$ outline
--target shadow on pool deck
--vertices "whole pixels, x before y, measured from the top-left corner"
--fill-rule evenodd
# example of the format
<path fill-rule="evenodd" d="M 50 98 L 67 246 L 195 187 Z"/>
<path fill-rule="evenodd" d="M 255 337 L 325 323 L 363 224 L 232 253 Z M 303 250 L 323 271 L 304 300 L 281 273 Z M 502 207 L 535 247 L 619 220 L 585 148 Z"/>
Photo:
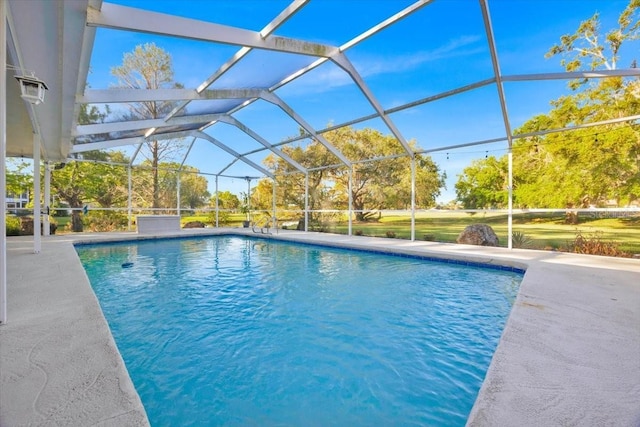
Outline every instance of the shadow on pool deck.
<path fill-rule="evenodd" d="M 527 269 L 519 294 L 468 422 L 470 426 L 602 425 L 640 426 L 640 260 L 497 248 L 289 231 L 284 230 L 275 236 L 256 235 L 249 229 L 195 229 L 172 234 L 179 236 L 230 233 L 300 242 L 315 243 L 503 265 Z M 141 426 L 149 425 L 144 409 L 129 377 L 73 246 L 73 242 L 113 241 L 125 239 L 154 238 L 133 233 L 104 233 L 44 237 L 41 254 L 33 254 L 31 239 L 27 237 L 7 238 L 8 290 L 8 323 L 0 326 L 0 425 L 64 425 Z"/>

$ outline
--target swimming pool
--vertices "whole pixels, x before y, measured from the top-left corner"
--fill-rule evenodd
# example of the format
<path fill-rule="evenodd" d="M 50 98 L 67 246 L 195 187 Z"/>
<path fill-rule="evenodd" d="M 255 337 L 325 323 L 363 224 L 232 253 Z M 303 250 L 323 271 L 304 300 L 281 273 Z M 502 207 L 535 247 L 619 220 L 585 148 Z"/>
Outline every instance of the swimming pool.
<path fill-rule="evenodd" d="M 76 247 L 152 425 L 463 425 L 474 402 L 522 278 L 521 274 L 360 252 L 230 236 L 80 246 Z"/>

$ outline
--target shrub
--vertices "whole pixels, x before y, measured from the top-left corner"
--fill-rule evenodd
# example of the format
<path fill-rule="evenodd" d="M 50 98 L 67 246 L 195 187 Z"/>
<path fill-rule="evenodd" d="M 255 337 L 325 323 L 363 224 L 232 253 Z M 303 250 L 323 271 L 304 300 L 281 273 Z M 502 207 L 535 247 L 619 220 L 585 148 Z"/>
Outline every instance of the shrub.
<path fill-rule="evenodd" d="M 15 216 L 11 216 L 7 215 L 6 218 L 6 236 L 16 236 L 20 235 L 21 225 L 20 220 L 19 218 Z"/>
<path fill-rule="evenodd" d="M 583 235 L 581 231 L 578 230 L 574 239 L 572 242 L 568 242 L 567 249 L 570 252 L 583 254 L 622 257 L 627 257 L 631 255 L 619 249 L 619 242 L 602 240 L 602 232 L 598 231 L 595 232 L 591 235 Z"/>
<path fill-rule="evenodd" d="M 230 213 L 227 211 L 219 211 L 218 214 L 218 225 L 223 226 L 229 223 L 230 219 Z M 207 222 L 211 224 L 213 226 L 215 226 L 216 222 L 216 212 L 214 211 L 210 211 L 207 216 Z"/>
<path fill-rule="evenodd" d="M 88 227 L 91 232 L 106 232 L 126 229 L 128 225 L 128 218 L 126 214 L 113 211 L 99 211 L 89 211 L 83 218 L 84 225 Z"/>
<path fill-rule="evenodd" d="M 519 249 L 531 248 L 533 245 L 533 240 L 523 232 L 516 231 L 512 233 L 512 244 L 513 248 L 521 248 Z"/>
<path fill-rule="evenodd" d="M 203 222 L 199 221 L 188 221 L 182 225 L 182 228 L 188 229 L 193 228 L 205 228 L 205 224 Z"/>
<path fill-rule="evenodd" d="M 363 230 L 354 230 L 353 234 L 357 236 L 362 236 L 363 234 Z"/>
<path fill-rule="evenodd" d="M 386 237 L 389 238 L 394 238 L 396 237 L 396 233 L 393 231 L 387 231 L 386 233 Z"/>

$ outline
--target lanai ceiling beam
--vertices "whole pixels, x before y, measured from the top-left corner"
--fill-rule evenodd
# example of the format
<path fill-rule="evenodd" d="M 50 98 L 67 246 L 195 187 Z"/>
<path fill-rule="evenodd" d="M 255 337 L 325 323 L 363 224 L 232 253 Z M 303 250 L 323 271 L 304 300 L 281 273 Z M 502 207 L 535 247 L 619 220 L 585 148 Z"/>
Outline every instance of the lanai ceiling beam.
<path fill-rule="evenodd" d="M 143 143 L 147 141 L 156 140 L 177 139 L 191 136 L 193 131 L 179 131 L 177 132 L 154 134 L 148 137 L 149 138 L 141 137 L 114 139 L 97 142 L 77 144 L 72 147 L 71 153 L 78 153 L 90 151 L 114 148 L 124 146 L 139 144 Z"/>
<path fill-rule="evenodd" d="M 512 135 L 509 117 L 507 109 L 506 100 L 498 57 L 496 48 L 494 35 L 492 27 L 491 19 L 486 0 L 479 0 L 488 44 L 494 73 L 503 120 L 509 148 L 512 148 Z"/>
<path fill-rule="evenodd" d="M 392 16 L 357 36 L 340 46 L 335 55 L 339 54 L 356 45 L 413 13 L 435 0 L 419 0 Z M 270 88 L 271 92 L 285 85 L 306 73 L 321 65 L 331 58 L 323 57 L 318 59 L 311 64 L 287 77 L 277 84 Z"/>
<path fill-rule="evenodd" d="M 294 0 L 275 18 L 261 30 L 259 34 L 262 38 L 266 38 L 311 0 Z M 211 85 L 250 52 L 252 48 L 246 46 L 241 48 L 227 61 L 221 66 L 201 84 L 196 90 L 198 93 L 203 91 Z M 184 101 L 177 106 L 167 115 L 166 119 L 173 117 L 187 105 L 191 101 Z"/>
<path fill-rule="evenodd" d="M 244 157 L 239 153 L 229 147 L 211 136 L 201 131 L 190 132 L 193 136 L 204 139 L 210 142 L 220 148 L 224 151 L 257 170 L 270 178 L 274 178 L 273 174 L 261 166 L 250 160 Z"/>
<path fill-rule="evenodd" d="M 356 37 L 339 47 L 338 51 L 333 54 L 336 55 L 356 45 L 366 39 L 399 21 L 420 9 L 422 7 L 432 2 L 434 0 L 419 0 L 387 19 Z M 326 62 L 330 58 L 326 57 L 321 57 L 306 67 L 295 72 L 281 81 L 269 88 L 268 91 L 272 92 L 296 79 Z M 243 48 L 226 64 L 222 66 L 220 70 L 214 76 L 218 77 L 250 51 L 248 48 Z M 251 99 L 228 112 L 231 114 L 243 108 L 252 103 L 256 99 Z M 169 116 L 173 115 L 177 110 L 176 108 Z M 203 85 L 197 90 L 204 89 Z M 213 80 L 207 84 L 210 85 Z"/>
<path fill-rule="evenodd" d="M 173 118 L 167 122 L 163 119 L 152 119 L 105 123 L 77 126 L 74 136 L 88 135 L 113 132 L 117 132 L 155 128 L 160 128 L 168 126 L 183 125 L 187 125 L 195 123 L 207 123 L 218 119 L 225 114 L 211 114 L 187 116 L 182 116 Z"/>
<path fill-rule="evenodd" d="M 169 36 L 255 48 L 283 52 L 323 57 L 329 57 L 338 51 L 337 47 L 324 44 L 310 42 L 286 37 L 272 36 L 265 38 L 259 32 L 213 23 L 122 6 L 110 3 L 103 3 L 101 10 L 89 7 L 87 11 L 87 25 L 92 26 L 122 30 Z"/>
<path fill-rule="evenodd" d="M 525 74 L 502 76 L 502 81 L 529 81 L 552 80 L 561 80 L 589 78 L 625 77 L 640 76 L 640 69 L 634 68 L 629 69 L 602 70 L 594 71 L 585 71 L 567 72 L 549 73 Z"/>
<path fill-rule="evenodd" d="M 351 162 L 345 157 L 343 153 L 321 135 L 317 133 L 309 123 L 308 123 L 288 105 L 280 98 L 272 92 L 264 90 L 261 95 L 262 99 L 275 105 L 282 109 L 284 112 L 301 126 L 309 133 L 311 137 L 319 141 L 323 145 L 345 165 L 349 167 L 351 166 Z"/>
<path fill-rule="evenodd" d="M 236 163 L 240 159 L 236 157 L 237 158 L 233 158 L 233 160 L 223 168 L 221 169 L 217 175 L 220 176 L 224 176 L 223 173 Z"/>
<path fill-rule="evenodd" d="M 192 89 L 143 89 L 115 88 L 114 89 L 98 90 L 87 90 L 84 94 L 77 97 L 76 101 L 80 103 L 89 104 L 112 103 L 123 103 L 165 101 L 202 100 L 229 99 L 245 99 L 258 97 L 263 88 L 243 88 L 217 89 L 205 90 L 200 92 Z"/>
<path fill-rule="evenodd" d="M 395 137 L 400 143 L 408 155 L 412 156 L 414 153 L 413 151 L 401 133 L 390 118 L 385 114 L 384 110 L 355 68 L 344 54 L 342 53 L 331 58 L 338 66 L 348 73 L 363 94 L 379 116 Z"/>
<path fill-rule="evenodd" d="M 231 116 L 221 117 L 219 121 L 232 125 L 248 135 L 266 148 L 298 170 L 303 173 L 307 173 L 307 169 L 294 160 L 287 154 L 277 148 L 272 146 L 268 141 L 263 138 L 243 123 Z"/>
<path fill-rule="evenodd" d="M 182 138 L 191 136 L 195 138 L 199 138 L 207 140 L 219 148 L 267 176 L 271 178 L 275 178 L 273 174 L 261 166 L 250 160 L 244 157 L 239 153 L 229 147 L 216 139 L 205 133 L 200 131 L 186 131 L 154 135 L 148 139 L 161 140 Z M 95 143 L 91 143 L 81 144 L 74 146 L 72 152 L 75 153 L 112 148 L 129 145 L 141 144 L 146 140 L 143 138 L 128 138 L 126 139 L 112 140 Z"/>
<path fill-rule="evenodd" d="M 96 28 L 85 25 L 82 40 L 80 56 L 78 78 L 76 84 L 76 98 L 82 94 L 83 94 L 86 89 L 86 85 L 95 38 Z M 75 101 L 74 106 L 70 134 L 73 134 L 78 123 L 77 120 L 80 115 L 81 103 Z M 96 9 L 100 9 L 102 5 L 102 0 L 89 0 L 88 6 Z"/>
<path fill-rule="evenodd" d="M 79 153 L 97 150 L 101 150 L 114 148 L 131 145 L 140 144 L 145 141 L 143 137 L 137 137 L 133 138 L 114 139 L 97 142 L 79 144 L 75 144 L 72 148 L 70 154 Z"/>
<path fill-rule="evenodd" d="M 421 8 L 434 1 L 435 0 L 419 0 L 397 13 L 378 24 L 366 31 L 362 33 L 346 43 L 340 46 L 340 51 L 343 52 L 352 47 L 392 25 L 415 12 Z"/>
<path fill-rule="evenodd" d="M 183 171 L 182 170 L 187 159 L 196 140 L 196 139 L 194 136 L 182 160 L 180 164 L 179 171 Z"/>

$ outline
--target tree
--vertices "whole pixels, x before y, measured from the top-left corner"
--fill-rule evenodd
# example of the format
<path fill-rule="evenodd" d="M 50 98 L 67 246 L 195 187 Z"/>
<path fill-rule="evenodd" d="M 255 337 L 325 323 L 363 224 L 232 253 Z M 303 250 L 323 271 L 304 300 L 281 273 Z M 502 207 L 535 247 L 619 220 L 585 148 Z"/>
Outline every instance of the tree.
<path fill-rule="evenodd" d="M 62 163 L 57 166 L 51 176 L 51 184 L 52 192 L 61 200 L 67 203 L 72 210 L 71 231 L 78 232 L 83 232 L 83 223 L 80 210 L 88 201 L 97 201 L 102 198 L 103 203 L 107 203 L 106 197 L 113 197 L 114 192 L 119 187 L 114 185 L 113 174 L 119 174 L 105 165 L 101 165 L 77 162 L 71 162 L 66 165 Z M 80 125 L 102 123 L 109 113 L 108 105 L 103 112 L 95 106 L 90 106 L 86 104 L 82 104 L 79 112 L 78 121 Z M 89 152 L 84 154 L 84 158 L 96 160 L 109 160 L 113 155 L 115 160 L 123 160 L 124 154 L 116 152 L 110 154 L 97 152 Z"/>
<path fill-rule="evenodd" d="M 305 210 L 305 175 L 296 169 L 289 163 L 283 159 L 272 154 L 265 158 L 264 163 L 276 176 L 276 204 L 283 209 L 289 210 L 293 207 L 300 211 Z M 336 157 L 320 143 L 315 141 L 304 147 L 283 147 L 282 151 L 295 161 L 308 169 L 318 168 L 338 162 Z M 323 184 L 329 177 L 329 170 L 324 168 L 309 172 L 308 186 L 309 196 L 309 210 L 319 210 L 324 201 L 322 188 Z M 267 200 L 271 195 L 256 195 L 256 191 L 272 191 L 271 185 L 259 185 L 254 188 L 253 193 L 257 199 Z M 318 221 L 318 213 L 312 212 L 310 216 L 310 222 Z"/>
<path fill-rule="evenodd" d="M 270 179 L 263 179 L 259 180 L 252 190 L 251 199 L 251 206 L 253 210 L 259 210 L 270 211 L 272 210 L 273 190 L 273 181 Z"/>
<path fill-rule="evenodd" d="M 640 36 L 640 20 L 638 14 L 640 7 L 640 0 L 631 0 L 618 19 L 619 27 L 612 29 L 605 34 L 601 34 L 601 25 L 599 16 L 597 12 L 590 18 L 582 22 L 574 34 L 561 36 L 560 43 L 552 46 L 545 56 L 547 59 L 557 55 L 562 55 L 561 65 L 568 71 L 574 71 L 586 68 L 591 70 L 595 70 L 604 67 L 609 70 L 616 69 L 619 58 L 619 52 L 622 45 L 626 42 L 637 40 Z"/>
<path fill-rule="evenodd" d="M 352 200 L 357 220 L 364 221 L 372 218 L 380 209 L 407 209 L 411 203 L 411 158 L 403 155 L 404 151 L 396 139 L 390 135 L 385 135 L 374 129 L 356 130 L 348 126 L 325 134 L 327 138 L 349 159 L 358 163 L 354 167 L 352 178 Z M 435 199 L 444 185 L 444 175 L 440 174 L 437 166 L 428 156 L 416 155 L 416 189 L 418 205 L 425 208 L 435 205 Z M 336 183 L 336 188 L 348 198 L 349 174 L 347 168 L 331 169 L 332 178 Z M 410 141 L 409 145 L 415 150 L 415 141 Z"/>
<path fill-rule="evenodd" d="M 220 209 L 230 210 L 234 209 L 238 209 L 240 206 L 240 199 L 234 194 L 228 191 L 224 191 L 222 192 L 218 192 L 218 205 Z M 210 206 L 215 206 L 215 195 L 210 198 Z"/>
<path fill-rule="evenodd" d="M 153 43 L 148 43 L 143 45 L 139 45 L 131 52 L 124 54 L 122 65 L 112 68 L 110 73 L 118 78 L 118 87 L 137 89 L 151 89 L 182 88 L 181 84 L 175 83 L 171 56 Z M 145 143 L 150 153 L 151 166 L 153 175 L 152 190 L 153 188 L 152 208 L 160 208 L 160 200 L 159 163 L 173 152 L 180 149 L 180 144 L 176 144 L 176 140 L 163 140 L 153 139 Z M 129 114 L 122 118 L 129 120 L 156 119 L 166 116 L 175 107 L 176 103 L 169 101 L 149 101 L 129 104 Z"/>
<path fill-rule="evenodd" d="M 150 160 L 145 160 L 135 171 L 132 179 L 134 183 L 134 201 L 137 206 L 148 208 L 153 206 L 154 201 L 157 203 L 156 207 L 177 208 L 177 187 L 178 173 L 180 178 L 180 204 L 181 208 L 195 209 L 205 206 L 211 196 L 207 189 L 208 183 L 206 178 L 198 174 L 199 170 L 194 167 L 174 162 L 161 162 L 154 169 Z M 156 189 L 149 183 L 155 179 L 156 171 L 158 184 Z"/>
<path fill-rule="evenodd" d="M 537 153 L 544 153 L 545 161 L 541 166 L 536 181 L 563 195 L 567 206 L 587 206 L 593 204 L 600 204 L 609 199 L 615 199 L 620 203 L 631 201 L 639 196 L 639 179 L 640 133 L 632 126 L 622 123 L 588 130 L 584 129 L 562 134 L 549 135 L 537 144 Z M 620 49 L 624 44 L 640 39 L 640 0 L 632 0 L 620 14 L 617 27 L 603 34 L 598 12 L 581 23 L 574 34 L 561 36 L 559 44 L 554 45 L 546 54 L 547 59 L 560 54 L 563 58 L 560 64 L 568 71 L 585 70 L 592 71 L 602 68 L 615 70 L 620 60 Z M 614 77 L 607 79 L 582 80 L 570 82 L 569 86 L 575 93 L 560 98 L 552 103 L 553 109 L 546 120 L 547 126 L 558 128 L 586 123 L 636 115 L 640 112 L 639 83 L 637 78 Z M 530 202 L 532 192 L 525 187 L 517 191 L 521 202 Z M 531 124 L 525 123 L 525 131 Z M 525 171 L 527 165 L 520 165 Z M 523 141 L 525 145 L 531 142 Z"/>
<path fill-rule="evenodd" d="M 467 209 L 504 208 L 508 202 L 508 181 L 507 160 L 505 156 L 499 159 L 493 156 L 490 156 L 485 159 L 478 160 L 474 160 L 471 165 L 467 167 L 463 170 L 462 174 L 458 175 L 458 180 L 455 185 L 457 198 L 463 205 Z"/>
<path fill-rule="evenodd" d="M 635 200 L 640 196 L 640 133 L 632 121 L 602 126 L 517 139 L 514 143 L 514 205 L 522 207 L 558 208 L 602 205 L 613 199 L 623 205 Z M 570 93 L 551 102 L 551 112 L 531 118 L 514 133 L 523 134 L 563 128 L 640 114 L 640 81 L 636 78 L 611 77 L 613 78 L 576 80 L 569 83 Z M 575 34 L 561 36 L 559 44 L 553 46 L 545 56 L 549 58 L 558 55 L 562 56 L 561 64 L 567 71 L 607 69 L 615 69 L 620 60 L 620 49 L 623 44 L 639 39 L 639 20 L 640 0 L 631 0 L 620 16 L 617 27 L 603 35 L 598 14 L 581 23 Z M 464 171 L 456 185 L 461 191 L 459 195 L 465 207 L 474 207 L 478 200 L 500 199 L 500 191 L 495 182 L 486 181 L 482 189 L 469 189 L 477 176 L 491 175 L 495 165 L 479 161 Z M 470 194 L 478 196 L 474 199 Z"/>
<path fill-rule="evenodd" d="M 380 209 L 404 209 L 410 206 L 411 198 L 411 161 L 395 138 L 372 129 L 355 130 L 349 126 L 329 132 L 324 136 L 355 165 L 351 177 L 351 196 L 357 220 L 367 220 L 377 214 Z M 349 199 L 349 169 L 341 165 L 338 159 L 319 142 L 313 142 L 305 147 L 284 147 L 283 151 L 300 164 L 310 169 L 308 182 L 309 190 L 309 209 L 347 209 Z M 297 171 L 284 160 L 271 155 L 265 162 L 268 168 L 275 171 L 277 190 L 277 206 L 288 208 L 292 205 L 303 211 L 305 205 L 305 175 Z M 425 207 L 433 206 L 436 197 L 444 185 L 444 174 L 441 175 L 436 165 L 428 156 L 416 155 L 416 182 L 418 203 Z M 254 199 L 270 200 L 266 195 L 259 197 L 254 195 Z M 311 222 L 317 219 L 317 213 L 311 213 Z M 264 191 L 271 191 L 271 186 L 264 184 Z M 263 191 L 259 185 L 254 191 Z M 415 148 L 415 143 L 411 141 L 411 146 Z"/>
<path fill-rule="evenodd" d="M 25 161 L 14 159 L 7 159 L 8 166 L 6 172 L 6 193 L 12 195 L 20 195 L 26 192 L 33 187 L 33 176 L 27 172 L 29 166 Z"/>
<path fill-rule="evenodd" d="M 192 210 L 206 206 L 211 196 L 208 190 L 208 182 L 206 178 L 198 174 L 199 170 L 195 167 L 184 165 L 180 174 L 180 199 L 182 207 L 187 207 Z"/>
<path fill-rule="evenodd" d="M 87 204 L 95 203 L 102 207 L 108 207 L 117 206 L 125 203 L 127 199 L 127 189 L 126 174 L 124 174 L 121 166 L 108 164 L 103 162 L 125 162 L 127 157 L 121 152 L 115 152 L 109 153 L 96 151 L 84 153 L 84 160 L 100 161 L 100 163 L 73 161 L 54 169 L 51 176 L 51 188 L 58 198 L 67 203 L 72 210 L 72 231 L 77 232 L 83 231 L 83 223 L 80 209 Z"/>

